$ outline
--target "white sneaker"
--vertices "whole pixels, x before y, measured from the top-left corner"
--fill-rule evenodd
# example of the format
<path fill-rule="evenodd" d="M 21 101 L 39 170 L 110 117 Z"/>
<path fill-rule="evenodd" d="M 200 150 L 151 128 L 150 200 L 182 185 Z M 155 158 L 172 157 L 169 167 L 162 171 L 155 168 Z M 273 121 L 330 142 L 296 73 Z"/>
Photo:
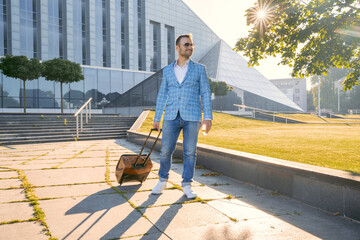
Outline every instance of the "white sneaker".
<path fill-rule="evenodd" d="M 183 187 L 182 187 L 184 194 L 188 197 L 186 198 L 193 199 L 191 198 L 196 198 L 197 194 L 192 190 L 190 185 L 188 185 Z"/>
<path fill-rule="evenodd" d="M 159 181 L 156 186 L 152 189 L 152 194 L 156 194 L 157 195 L 161 194 L 166 187 L 167 181 L 162 182 L 160 181 Z"/>

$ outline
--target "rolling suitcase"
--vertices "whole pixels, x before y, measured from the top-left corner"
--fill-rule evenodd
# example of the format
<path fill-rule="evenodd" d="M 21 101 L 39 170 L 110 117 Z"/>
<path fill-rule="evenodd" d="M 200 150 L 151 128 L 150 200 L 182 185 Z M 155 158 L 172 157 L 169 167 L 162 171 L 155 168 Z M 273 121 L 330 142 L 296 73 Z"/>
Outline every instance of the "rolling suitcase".
<path fill-rule="evenodd" d="M 117 180 L 120 185 L 125 182 L 130 182 L 135 181 L 144 182 L 149 174 L 152 168 L 152 163 L 150 157 L 150 155 L 156 144 L 163 129 L 160 129 L 159 133 L 150 151 L 147 155 L 142 153 L 153 130 L 154 131 L 158 131 L 155 128 L 150 130 L 150 132 L 139 154 L 138 155 L 134 154 L 123 154 L 120 158 L 116 167 L 116 171 L 115 173 Z"/>

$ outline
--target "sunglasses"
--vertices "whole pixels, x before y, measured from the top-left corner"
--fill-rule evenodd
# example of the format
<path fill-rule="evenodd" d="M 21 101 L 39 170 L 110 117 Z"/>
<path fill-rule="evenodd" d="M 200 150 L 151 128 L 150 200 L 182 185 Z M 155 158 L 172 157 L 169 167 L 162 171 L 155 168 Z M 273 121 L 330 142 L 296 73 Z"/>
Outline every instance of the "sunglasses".
<path fill-rule="evenodd" d="M 192 43 L 185 43 L 184 45 L 185 47 L 189 47 L 189 46 L 193 47 L 196 46 Z"/>

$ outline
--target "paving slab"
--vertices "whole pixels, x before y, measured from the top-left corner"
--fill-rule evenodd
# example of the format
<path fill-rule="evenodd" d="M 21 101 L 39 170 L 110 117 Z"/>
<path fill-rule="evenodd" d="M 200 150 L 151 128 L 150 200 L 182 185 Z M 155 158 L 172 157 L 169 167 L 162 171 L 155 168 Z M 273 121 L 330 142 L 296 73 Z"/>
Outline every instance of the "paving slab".
<path fill-rule="evenodd" d="M 131 182 L 121 184 L 123 185 L 115 184 L 114 185 L 119 191 L 124 192 L 144 191 L 151 191 L 153 187 L 157 184 L 158 180 L 159 179 L 148 179 L 142 183 L 143 184 Z M 172 186 L 171 184 L 168 186 Z"/>
<path fill-rule="evenodd" d="M 26 220 L 30 219 L 34 217 L 33 212 L 34 214 L 34 210 L 32 206 L 27 202 L 23 203 L 4 203 L 0 204 L 0 222 L 6 222 L 16 220 Z"/>
<path fill-rule="evenodd" d="M 0 225 L 0 240 L 7 240 L 11 239 L 12 240 L 20 239 L 33 240 L 46 240 L 50 238 L 43 233 L 43 228 L 45 228 L 38 223 L 34 222 L 22 222 L 24 223 L 19 223 Z"/>
<path fill-rule="evenodd" d="M 154 195 L 149 191 L 143 192 L 139 192 L 135 194 L 128 193 L 124 195 L 126 195 L 130 201 L 138 207 L 147 207 L 151 206 L 168 205 L 176 203 L 180 203 L 191 200 L 184 196 L 183 192 L 176 189 L 171 189 L 173 190 L 165 190 L 163 194 L 159 195 Z"/>
<path fill-rule="evenodd" d="M 94 184 L 85 184 L 77 185 L 57 186 L 47 187 L 35 188 L 35 193 L 36 195 L 39 199 L 44 198 L 56 198 L 65 197 L 82 196 L 97 195 L 115 193 L 117 192 L 111 188 L 108 184 L 104 183 L 96 183 Z"/>
<path fill-rule="evenodd" d="M 11 178 L 16 177 L 16 178 L 18 177 L 18 173 L 15 171 L 3 171 L 5 172 L 0 172 L 0 179 L 5 178 Z"/>
<path fill-rule="evenodd" d="M 195 181 L 199 184 L 204 184 L 208 187 L 227 195 L 231 195 L 235 197 L 256 196 L 264 195 L 265 194 L 269 194 L 270 191 L 254 185 L 224 176 L 220 176 L 215 178 L 207 177 L 196 178 Z"/>
<path fill-rule="evenodd" d="M 211 240 L 250 240 L 255 238 L 252 238 L 252 232 L 248 228 L 244 227 L 239 227 L 232 223 L 228 223 L 224 224 L 213 224 L 205 226 L 197 226 L 185 228 L 169 229 L 166 233 L 173 239 L 190 239 Z"/>
<path fill-rule="evenodd" d="M 209 205 L 195 202 L 195 203 L 184 204 L 180 204 L 142 209 L 141 210 L 150 220 L 155 226 L 165 233 L 167 233 L 167 229 L 182 229 L 186 231 L 185 229 L 190 227 L 197 226 L 206 226 L 214 224 L 228 223 L 232 222 L 229 218 Z"/>
<path fill-rule="evenodd" d="M 95 167 L 93 168 L 82 168 L 60 169 L 38 170 L 29 170 L 25 172 L 29 182 L 36 186 L 50 185 L 71 184 L 78 183 L 95 182 L 104 181 L 105 177 L 104 175 L 106 171 L 106 167 Z"/>
<path fill-rule="evenodd" d="M 22 183 L 20 179 L 0 179 L 0 189 L 12 188 L 13 187 L 18 188 L 20 187 Z"/>
<path fill-rule="evenodd" d="M 61 165 L 61 167 L 65 168 L 66 167 L 85 167 L 94 166 L 98 166 L 103 165 L 104 167 L 106 163 L 105 161 L 105 157 L 94 157 L 90 158 L 87 157 L 83 158 L 75 158 Z"/>
<path fill-rule="evenodd" d="M 6 203 L 14 201 L 21 201 L 26 199 L 25 193 L 24 189 L 9 189 L 7 190 L 0 190 L 0 203 Z"/>

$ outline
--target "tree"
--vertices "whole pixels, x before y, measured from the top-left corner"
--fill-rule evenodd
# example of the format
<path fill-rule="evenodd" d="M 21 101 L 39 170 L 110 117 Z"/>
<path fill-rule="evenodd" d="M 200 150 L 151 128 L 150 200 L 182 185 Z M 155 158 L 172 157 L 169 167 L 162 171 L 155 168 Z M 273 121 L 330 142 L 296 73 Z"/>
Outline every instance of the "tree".
<path fill-rule="evenodd" d="M 307 111 L 313 111 L 315 110 L 315 106 L 313 101 L 314 97 L 312 89 L 311 91 L 310 89 L 307 93 Z"/>
<path fill-rule="evenodd" d="M 21 79 L 23 82 L 23 95 L 24 113 L 26 113 L 26 80 L 32 80 L 37 79 L 40 77 L 43 70 L 43 67 L 38 59 L 34 58 L 29 59 L 25 56 L 18 56 L 6 55 L 5 57 L 1 58 L 0 63 L 0 68 L 3 74 L 9 77 L 14 78 Z"/>
<path fill-rule="evenodd" d="M 263 59 L 267 56 L 275 57 L 280 54 L 281 60 L 279 64 L 288 65 L 293 68 L 292 77 L 306 77 L 318 75 L 326 75 L 329 68 L 346 68 L 350 70 L 343 84 L 345 90 L 351 90 L 353 86 L 358 85 L 360 76 L 360 40 L 359 36 L 360 12 L 360 0 L 263 0 L 259 0 L 253 7 L 246 11 L 247 20 L 247 24 L 253 26 L 247 37 L 239 39 L 235 48 L 238 51 L 243 51 L 245 56 L 250 57 L 249 66 L 259 65 L 259 60 Z"/>
<path fill-rule="evenodd" d="M 209 77 L 209 81 L 211 93 L 214 93 L 215 96 L 220 96 L 220 111 L 222 111 L 222 96 L 226 96 L 228 92 L 233 90 L 233 88 L 229 86 L 228 85 L 227 83 L 223 81 L 218 81 L 220 82 L 215 81 L 213 82 Z"/>
<path fill-rule="evenodd" d="M 42 75 L 46 80 L 59 82 L 60 83 L 61 95 L 61 113 L 63 113 L 63 91 L 62 84 L 64 83 L 68 83 L 77 82 L 84 79 L 80 65 L 80 64 L 68 60 L 64 60 L 60 58 L 54 58 L 54 59 L 46 61 L 43 62 L 44 68 L 43 74 Z"/>

